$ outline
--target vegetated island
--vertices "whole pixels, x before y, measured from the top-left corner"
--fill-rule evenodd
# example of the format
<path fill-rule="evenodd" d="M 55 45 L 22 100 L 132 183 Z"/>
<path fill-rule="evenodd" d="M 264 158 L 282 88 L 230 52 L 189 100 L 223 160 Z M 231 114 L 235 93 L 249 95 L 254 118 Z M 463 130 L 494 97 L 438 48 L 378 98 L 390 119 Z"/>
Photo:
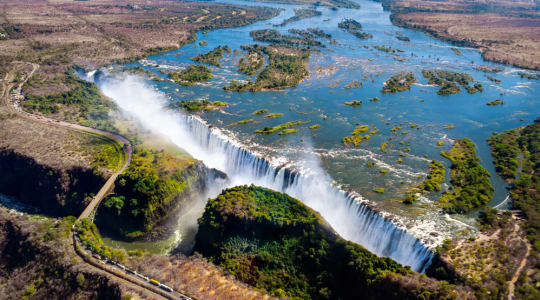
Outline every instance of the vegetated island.
<path fill-rule="evenodd" d="M 252 76 L 257 74 L 261 70 L 264 65 L 265 61 L 264 55 L 257 45 L 253 46 L 242 46 L 242 49 L 248 53 L 245 56 L 240 58 L 238 64 L 238 72 L 248 75 Z"/>
<path fill-rule="evenodd" d="M 209 81 L 212 77 L 212 73 L 210 69 L 203 65 L 191 65 L 183 70 L 177 71 L 159 71 L 167 76 L 172 80 L 183 86 L 190 86 L 196 83 L 205 82 Z"/>
<path fill-rule="evenodd" d="M 230 104 L 220 101 L 213 101 L 205 100 L 199 101 L 195 100 L 191 101 L 185 100 L 181 100 L 183 101 L 179 101 L 168 103 L 167 107 L 171 109 L 181 109 L 188 112 L 210 111 L 226 107 Z"/>
<path fill-rule="evenodd" d="M 224 53 L 225 53 L 230 56 L 231 52 L 230 47 L 226 46 L 219 46 L 214 49 L 204 54 L 199 55 L 192 58 L 192 60 L 197 62 L 204 63 L 220 67 L 220 59 L 223 58 Z"/>
<path fill-rule="evenodd" d="M 255 82 L 249 80 L 243 83 L 233 80 L 230 85 L 224 87 L 224 90 L 241 92 L 246 91 L 256 92 L 257 91 L 286 89 L 285 88 L 296 86 L 303 80 L 309 76 L 309 71 L 307 67 L 310 55 L 309 51 L 301 49 L 270 46 L 258 46 L 249 47 L 250 51 L 257 52 L 257 57 L 262 57 L 266 55 L 268 62 L 267 66 L 257 74 Z M 256 70 L 257 66 L 254 67 L 250 64 L 249 70 Z"/>
<path fill-rule="evenodd" d="M 404 91 L 409 90 L 411 85 L 417 82 L 417 81 L 412 72 L 407 73 L 403 72 L 396 74 L 391 77 L 386 81 L 382 84 L 384 85 L 381 91 L 383 93 L 392 93 Z"/>
<path fill-rule="evenodd" d="M 454 1 L 446 0 L 442 1 L 402 0 L 380 0 L 384 8 L 392 12 L 390 17 L 393 24 L 404 27 L 422 31 L 434 37 L 463 46 L 476 47 L 480 49 L 484 59 L 525 68 L 540 70 L 540 33 L 538 29 L 537 3 L 522 1 L 499 0 L 491 3 L 484 3 L 480 1 L 470 1 L 462 0 Z M 485 30 L 485 24 L 490 24 L 489 30 Z M 459 26 L 459 30 L 455 30 L 455 26 Z"/>
<path fill-rule="evenodd" d="M 342 21 L 338 24 L 338 27 L 346 31 L 351 34 L 360 39 L 365 39 L 372 38 L 372 35 L 364 32 L 362 30 L 362 26 L 358 21 L 351 19 L 347 19 Z"/>
<path fill-rule="evenodd" d="M 439 192 L 444 181 L 445 177 L 445 167 L 443 163 L 434 159 L 429 165 L 429 172 L 425 179 L 420 183 L 417 187 L 410 190 L 406 191 L 406 198 L 402 201 L 406 204 L 413 204 L 418 198 L 418 193 L 422 193 L 425 194 L 433 192 Z"/>
<path fill-rule="evenodd" d="M 239 186 L 225 190 L 216 199 L 210 199 L 206 206 L 204 214 L 199 220 L 199 229 L 196 239 L 195 250 L 205 256 L 241 281 L 263 289 L 278 297 L 288 297 L 292 299 L 354 299 L 360 295 L 369 295 L 368 299 L 394 299 L 415 298 L 424 293 L 429 293 L 436 299 L 446 293 L 459 296 L 454 287 L 417 275 L 390 259 L 375 256 L 361 246 L 345 240 L 338 236 L 320 215 L 299 201 L 285 194 L 254 186 Z"/>
<path fill-rule="evenodd" d="M 469 138 L 455 139 L 455 143 L 451 149 L 447 151 L 442 151 L 441 155 L 451 161 L 451 185 L 449 190 L 445 191 L 439 201 L 444 210 L 449 213 L 467 213 L 475 209 L 482 208 L 490 202 L 494 191 L 490 181 L 490 173 L 480 164 L 480 160 L 475 151 L 475 145 Z"/>
<path fill-rule="evenodd" d="M 361 6 L 355 2 L 348 0 L 321 0 L 323 1 L 315 0 L 248 0 L 255 2 L 263 2 L 278 3 L 298 5 L 317 5 L 326 6 L 334 8 L 340 7 L 345 8 L 350 8 L 357 9 Z"/>
<path fill-rule="evenodd" d="M 282 23 L 274 25 L 275 27 L 280 26 L 284 26 L 290 23 L 302 20 L 303 19 L 309 18 L 322 15 L 322 12 L 318 11 L 314 8 L 295 8 L 294 11 L 295 15 L 289 18 L 282 21 Z"/>
<path fill-rule="evenodd" d="M 441 87 L 437 92 L 438 95 L 447 95 L 459 93 L 461 89 L 457 84 L 461 85 L 462 87 L 466 89 L 469 94 L 473 94 L 477 92 L 483 92 L 483 86 L 479 83 L 475 83 L 471 86 L 469 86 L 469 83 L 474 81 L 474 78 L 468 74 L 455 72 L 444 70 L 429 70 L 423 69 L 422 73 L 425 78 L 429 79 L 428 84 L 432 84 L 437 85 Z"/>

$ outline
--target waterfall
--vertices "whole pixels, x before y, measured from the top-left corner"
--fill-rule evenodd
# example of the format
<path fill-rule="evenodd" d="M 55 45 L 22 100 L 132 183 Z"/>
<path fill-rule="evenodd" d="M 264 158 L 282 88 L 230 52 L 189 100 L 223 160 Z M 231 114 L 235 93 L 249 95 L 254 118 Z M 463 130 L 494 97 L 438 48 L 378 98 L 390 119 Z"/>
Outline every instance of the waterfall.
<path fill-rule="evenodd" d="M 224 171 L 228 174 L 234 184 L 255 184 L 282 192 L 299 199 L 313 209 L 319 212 L 342 237 L 360 244 L 377 255 L 390 257 L 402 264 L 410 266 L 414 270 L 422 272 L 429 264 L 433 255 L 430 249 L 419 240 L 387 219 L 382 216 L 356 196 L 345 192 L 332 186 L 328 176 L 302 174 L 284 167 L 274 167 L 266 160 L 231 142 L 216 129 L 211 128 L 197 117 L 180 115 L 179 119 L 190 131 L 194 140 L 202 147 L 212 153 L 224 153 L 227 158 Z"/>
<path fill-rule="evenodd" d="M 418 239 L 383 216 L 371 207 L 358 195 L 347 193 L 332 185 L 332 180 L 318 164 L 313 164 L 312 172 L 299 172 L 283 166 L 272 166 L 269 161 L 251 152 L 228 138 L 218 128 L 212 128 L 197 117 L 174 112 L 164 109 L 167 101 L 163 94 L 154 90 L 143 81 L 132 76 L 120 78 L 116 77 L 98 80 L 98 84 L 105 95 L 113 99 L 120 108 L 136 117 L 148 128 L 167 137 L 174 143 L 184 149 L 194 157 L 203 161 L 207 166 L 215 168 L 226 173 L 230 179 L 231 186 L 243 184 L 253 184 L 290 194 L 321 214 L 334 230 L 344 238 L 360 244 L 378 256 L 389 257 L 404 265 L 408 265 L 415 271 L 423 272 L 429 265 L 433 256 L 433 252 Z"/>

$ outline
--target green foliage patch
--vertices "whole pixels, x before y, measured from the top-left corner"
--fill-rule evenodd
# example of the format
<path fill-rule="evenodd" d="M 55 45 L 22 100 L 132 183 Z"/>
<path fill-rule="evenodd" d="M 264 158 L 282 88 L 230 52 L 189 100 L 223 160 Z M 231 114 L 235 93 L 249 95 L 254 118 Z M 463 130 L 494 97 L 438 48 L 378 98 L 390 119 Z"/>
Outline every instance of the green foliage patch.
<path fill-rule="evenodd" d="M 383 293 L 379 286 L 385 277 L 396 274 L 408 274 L 410 271 L 388 258 L 379 258 L 360 246 L 338 237 L 318 214 L 297 200 L 285 194 L 254 186 L 240 186 L 225 190 L 217 198 L 209 200 L 203 215 L 199 220 L 199 231 L 197 235 L 195 249 L 238 279 L 258 288 L 264 289 L 277 296 L 293 299 L 353 299 L 354 295 Z"/>
<path fill-rule="evenodd" d="M 451 167 L 451 188 L 443 194 L 439 200 L 444 210 L 450 213 L 466 213 L 479 208 L 483 207 L 491 201 L 493 194 L 493 188 L 490 182 L 490 174 L 480 163 L 480 158 L 476 155 L 474 142 L 467 138 L 458 139 L 450 150 L 441 152 L 441 155 L 450 160 L 452 164 Z"/>

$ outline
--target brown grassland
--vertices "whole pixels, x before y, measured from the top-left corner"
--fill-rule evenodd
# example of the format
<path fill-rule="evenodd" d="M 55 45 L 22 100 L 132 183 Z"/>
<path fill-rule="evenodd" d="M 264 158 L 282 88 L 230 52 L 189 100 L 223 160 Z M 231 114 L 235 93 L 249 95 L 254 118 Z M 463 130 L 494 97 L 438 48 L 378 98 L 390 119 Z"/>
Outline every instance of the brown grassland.
<path fill-rule="evenodd" d="M 435 37 L 466 46 L 478 47 L 481 51 L 484 58 L 488 60 L 517 66 L 525 68 L 540 70 L 540 14 L 537 1 L 512 1 L 508 0 L 486 1 L 479 0 L 471 1 L 462 0 L 454 1 L 388 0 L 380 0 L 385 8 L 391 10 L 392 14 L 391 18 L 394 24 L 423 31 Z"/>

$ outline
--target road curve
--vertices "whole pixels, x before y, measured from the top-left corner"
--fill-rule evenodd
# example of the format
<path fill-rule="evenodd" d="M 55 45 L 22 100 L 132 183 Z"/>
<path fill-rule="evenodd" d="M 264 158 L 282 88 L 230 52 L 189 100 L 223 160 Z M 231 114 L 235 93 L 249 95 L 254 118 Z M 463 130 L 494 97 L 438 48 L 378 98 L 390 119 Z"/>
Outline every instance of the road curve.
<path fill-rule="evenodd" d="M 4 88 L 1 100 L 8 109 L 28 119 L 54 126 L 64 127 L 73 130 L 100 136 L 104 136 L 121 146 L 124 156 L 124 160 L 123 164 L 117 171 L 112 174 L 96 195 L 84 210 L 78 219 L 86 218 L 99 204 L 111 189 L 118 176 L 129 166 L 132 156 L 132 146 L 130 141 L 126 138 L 118 134 L 66 122 L 28 113 L 21 109 L 19 102 L 22 99 L 21 88 L 40 66 L 37 64 L 32 64 L 33 68 L 26 78 L 16 87 L 16 93 L 12 94 L 10 92 L 15 85 L 7 83 L 9 72 L 4 79 L 0 79 Z M 71 233 L 71 238 L 75 252 L 88 264 L 112 275 L 125 284 L 139 287 L 149 292 L 159 299 L 194 299 L 176 291 L 171 293 L 163 291 L 158 288 L 153 286 L 146 282 L 143 282 L 135 276 L 126 273 L 111 266 L 107 266 L 94 259 L 83 247 L 80 247 L 73 229 Z M 15 98 L 15 102 L 11 103 L 10 96 Z"/>

